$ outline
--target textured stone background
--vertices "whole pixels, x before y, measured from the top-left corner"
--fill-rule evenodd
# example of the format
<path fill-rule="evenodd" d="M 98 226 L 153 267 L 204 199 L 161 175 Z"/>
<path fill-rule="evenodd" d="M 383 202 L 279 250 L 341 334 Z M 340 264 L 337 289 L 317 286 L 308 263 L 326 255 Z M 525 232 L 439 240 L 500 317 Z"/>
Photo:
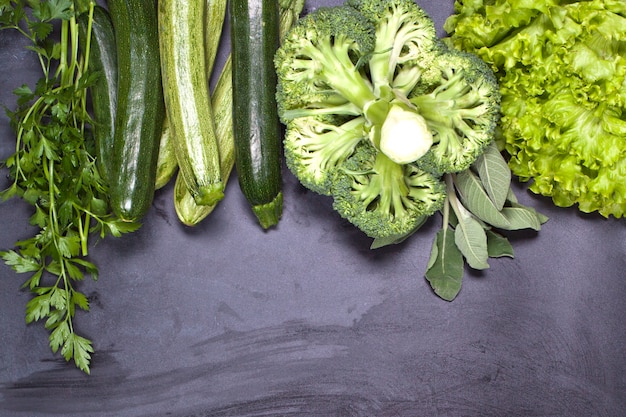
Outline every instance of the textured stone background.
<path fill-rule="evenodd" d="M 171 185 L 159 192 L 141 230 L 118 240 L 104 240 L 91 249 L 91 258 L 101 269 L 99 282 L 86 281 L 80 288 L 91 298 L 92 311 L 77 318 L 79 330 L 94 340 L 96 350 L 90 378 L 49 351 L 46 330 L 40 325 L 23 325 L 24 308 L 30 294 L 19 290 L 23 278 L 0 264 L 0 416 L 88 416 L 92 417 L 345 416 L 485 416 L 618 417 L 626 411 L 625 300 L 626 234 L 624 222 L 580 214 L 574 209 L 556 209 L 549 201 L 529 194 L 523 185 L 515 185 L 520 200 L 551 217 L 540 233 L 519 233 L 511 236 L 517 258 L 492 260 L 490 269 L 481 273 L 467 271 L 462 292 L 452 304 L 436 298 L 423 276 L 438 218 L 402 245 L 370 252 L 369 241 L 334 213 L 327 199 L 304 191 L 286 169 L 284 175 L 285 209 L 279 228 L 264 233 L 252 218 L 233 175 L 225 199 L 209 218 L 194 229 L 182 227 L 173 211 Z M 13 105 L 11 90 L 38 77 L 36 64 L 15 35 L 4 31 L 0 35 L 0 104 Z M 15 240 L 31 236 L 28 207 L 17 200 L 0 203 L 0 250 L 10 249 Z M 452 1 L 423 1 L 418 2 L 433 16 L 439 27 L 452 10 Z M 10 155 L 15 143 L 4 113 L 0 117 L 0 159 Z M 309 9 L 336 1 L 311 1 Z M 7 186 L 6 171 L 2 171 L 0 186 Z"/>

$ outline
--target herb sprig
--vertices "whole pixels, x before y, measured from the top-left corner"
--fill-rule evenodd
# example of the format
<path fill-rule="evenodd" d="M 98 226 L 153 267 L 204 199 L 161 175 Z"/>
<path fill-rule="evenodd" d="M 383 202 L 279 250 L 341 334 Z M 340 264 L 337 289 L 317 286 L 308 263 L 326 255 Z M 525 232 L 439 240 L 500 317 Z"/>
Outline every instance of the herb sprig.
<path fill-rule="evenodd" d="M 444 179 L 446 186 L 446 200 L 441 210 L 442 226 L 434 236 L 425 276 L 435 294 L 447 301 L 453 301 L 461 290 L 465 266 L 475 270 L 489 269 L 489 258 L 514 257 L 513 247 L 502 231 L 525 230 L 539 231 L 548 218 L 531 207 L 519 203 L 511 187 L 512 174 L 495 140 L 484 151 L 468 169 L 454 174 L 445 174 Z M 375 239 L 371 245 L 372 249 L 402 242 L 418 230 L 422 223 L 407 235 Z"/>
<path fill-rule="evenodd" d="M 90 29 L 85 40 L 80 38 L 76 17 L 80 13 L 88 13 L 90 23 L 95 2 L 91 0 L 76 1 L 68 0 L 0 0 L 0 30 L 15 29 L 29 40 L 27 48 L 36 53 L 43 74 L 33 89 L 25 84 L 14 90 L 17 100 L 16 111 L 6 110 L 16 135 L 15 153 L 3 161 L 13 181 L 0 195 L 2 201 L 18 196 L 35 208 L 29 222 L 40 229 L 32 238 L 17 241 L 13 250 L 0 252 L 1 258 L 17 272 L 30 274 L 23 287 L 31 290 L 33 297 L 26 305 L 26 323 L 45 320 L 45 327 L 50 331 L 49 342 L 53 353 L 59 351 L 66 361 L 73 359 L 77 367 L 86 373 L 90 373 L 91 355 L 94 351 L 92 341 L 77 333 L 73 320 L 77 310 L 89 311 L 88 298 L 75 285 L 89 274 L 95 281 L 98 277 L 98 267 L 88 259 L 89 238 L 94 235 L 103 238 L 107 235 L 119 236 L 137 229 L 139 224 L 122 221 L 112 215 L 108 204 L 107 185 L 97 168 L 94 141 L 91 132 L 91 120 L 87 110 L 87 91 L 98 75 L 88 71 Z M 60 41 L 53 38 L 55 23 L 60 23 Z"/>
<path fill-rule="evenodd" d="M 534 209 L 519 203 L 511 187 L 511 173 L 505 160 L 494 141 L 469 169 L 455 174 L 446 174 L 447 200 L 442 210 L 442 226 L 434 238 L 427 270 L 425 276 L 436 294 L 445 300 L 452 301 L 460 293 L 465 264 L 475 270 L 489 269 L 488 258 L 514 257 L 514 252 L 509 240 L 500 232 L 524 229 L 538 231 L 548 218 Z"/>

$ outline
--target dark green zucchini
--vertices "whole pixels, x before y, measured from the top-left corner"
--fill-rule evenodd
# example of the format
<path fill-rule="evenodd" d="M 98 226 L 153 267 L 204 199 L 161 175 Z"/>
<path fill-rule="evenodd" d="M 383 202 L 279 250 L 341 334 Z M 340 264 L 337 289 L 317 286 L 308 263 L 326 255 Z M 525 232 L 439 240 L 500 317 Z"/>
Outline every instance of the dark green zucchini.
<path fill-rule="evenodd" d="M 113 151 L 113 141 L 115 126 L 117 87 L 117 76 L 118 78 L 115 35 L 110 16 L 107 10 L 100 6 L 94 6 L 89 47 L 89 53 L 88 72 L 97 74 L 97 78 L 94 84 L 89 88 L 93 113 L 93 132 L 96 145 L 96 151 L 97 163 L 102 175 L 108 179 L 110 174 Z M 89 33 L 89 13 L 81 13 L 78 20 L 82 39 Z M 81 41 L 83 47 L 87 44 Z"/>
<path fill-rule="evenodd" d="M 275 94 L 276 90 L 276 75 L 273 63 L 274 56 L 279 44 L 279 2 L 275 0 L 230 0 L 229 5 L 229 16 L 230 22 L 233 84 L 233 130 L 235 145 L 235 165 L 241 190 L 248 201 L 263 228 L 268 228 L 278 223 L 282 213 L 282 198 L 281 151 L 282 133 L 277 111 Z"/>
<path fill-rule="evenodd" d="M 124 220 L 137 221 L 143 217 L 150 207 L 154 197 L 157 162 L 162 125 L 165 115 L 165 110 L 162 85 L 157 22 L 157 9 L 155 0 L 108 0 L 108 6 L 116 36 L 118 71 L 117 107 L 114 137 L 114 151 L 110 182 L 111 204 L 115 214 Z"/>

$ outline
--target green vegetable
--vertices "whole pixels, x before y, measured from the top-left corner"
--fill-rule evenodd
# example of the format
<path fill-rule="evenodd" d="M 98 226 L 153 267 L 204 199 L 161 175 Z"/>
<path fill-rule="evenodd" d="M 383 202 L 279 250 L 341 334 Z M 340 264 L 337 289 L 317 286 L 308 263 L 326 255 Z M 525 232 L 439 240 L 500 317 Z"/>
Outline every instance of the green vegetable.
<path fill-rule="evenodd" d="M 117 58 L 119 69 L 116 116 L 114 138 L 114 151 L 110 182 L 111 203 L 114 211 L 121 218 L 128 221 L 139 221 L 149 209 L 154 197 L 157 164 L 162 126 L 165 114 L 161 76 L 157 24 L 157 10 L 153 1 L 133 0 L 109 0 L 108 5 L 116 36 Z"/>
<path fill-rule="evenodd" d="M 456 297 L 461 289 L 465 262 L 471 269 L 480 270 L 489 269 L 489 258 L 514 257 L 513 249 L 507 238 L 502 235 L 500 231 L 527 229 L 538 231 L 548 219 L 530 207 L 520 204 L 510 187 L 511 173 L 505 160 L 493 141 L 472 164 L 470 168 L 455 174 L 446 174 L 444 178 L 446 185 L 446 200 L 442 210 L 442 225 L 433 242 L 431 254 L 425 276 L 437 295 L 446 300 L 451 301 Z"/>
<path fill-rule="evenodd" d="M 178 163 L 175 152 L 169 118 L 166 110 L 166 116 L 163 121 L 157 162 L 155 184 L 155 190 L 160 189 L 167 185 L 177 172 L 178 168 Z"/>
<path fill-rule="evenodd" d="M 613 0 L 569 1 L 477 1 L 468 2 L 456 1 L 454 14 L 444 24 L 450 35 L 449 44 L 477 54 L 492 67 L 499 81 L 502 97 L 501 145 L 510 156 L 509 167 L 522 181 L 531 181 L 529 189 L 536 193 L 551 197 L 556 206 L 576 206 L 583 212 L 598 212 L 603 216 L 623 217 L 626 206 L 626 35 L 626 2 Z"/>
<path fill-rule="evenodd" d="M 221 177 L 218 146 L 213 119 L 207 73 L 212 64 L 205 61 L 205 0 L 194 0 L 181 3 L 173 0 L 159 0 L 159 42 L 166 106 L 172 133 L 172 138 L 180 172 L 189 191 L 198 205 L 213 205 L 224 197 L 224 184 Z M 218 30 L 213 32 L 212 25 L 210 30 L 219 41 L 221 22 Z M 223 16 L 216 21 L 223 21 Z"/>
<path fill-rule="evenodd" d="M 229 175 L 234 164 L 234 152 L 232 142 L 232 86 L 230 57 L 222 69 L 210 101 L 209 106 L 205 106 L 204 113 L 209 112 L 217 147 L 218 164 L 221 180 L 225 189 Z M 206 88 L 207 94 L 210 94 L 209 88 L 218 49 L 220 43 L 227 6 L 227 0 L 206 0 L 204 18 L 204 44 L 198 46 L 204 54 L 205 60 L 205 68 Z M 215 201 L 211 204 L 199 204 L 193 197 L 193 188 L 188 188 L 183 175 L 180 171 L 176 178 L 174 192 L 174 207 L 180 221 L 187 226 L 194 226 L 209 215 L 215 208 L 220 200 Z M 203 105 L 199 101 L 197 105 Z"/>
<path fill-rule="evenodd" d="M 422 225 L 425 219 L 441 208 L 445 198 L 445 188 L 439 178 L 419 169 L 415 164 L 398 164 L 394 162 L 368 142 L 362 141 L 356 147 L 354 151 L 343 163 L 333 179 L 332 191 L 334 209 L 369 236 L 377 238 L 385 238 L 406 235 Z"/>
<path fill-rule="evenodd" d="M 205 0 L 204 33 L 204 47 L 206 67 L 206 71 L 205 75 L 210 86 L 210 84 L 216 58 L 220 45 L 220 41 L 223 34 L 223 26 L 228 4 L 228 0 Z"/>
<path fill-rule="evenodd" d="M 278 0 L 279 8 L 279 42 L 282 43 L 286 34 L 298 20 L 304 7 L 305 0 Z"/>
<path fill-rule="evenodd" d="M 235 162 L 234 143 L 232 128 L 232 63 L 229 57 L 225 63 L 212 95 L 212 105 L 216 136 L 218 145 L 222 180 L 226 181 L 229 177 Z M 175 210 L 180 221 L 187 226 L 192 226 L 196 225 L 210 214 L 218 204 L 198 205 L 189 192 L 180 173 L 176 178 L 174 192 L 174 202 Z"/>
<path fill-rule="evenodd" d="M 205 37 L 203 46 L 205 53 L 205 73 L 207 80 L 207 88 L 209 88 L 213 67 L 219 47 L 222 29 L 228 1 L 222 0 L 206 0 L 204 14 L 204 31 Z M 157 189 L 165 186 L 177 171 L 178 165 L 171 127 L 167 116 L 164 121 L 159 158 L 157 165 Z M 177 185 L 178 194 L 193 199 L 182 177 L 177 177 Z M 211 212 L 217 203 L 198 205 L 194 202 L 187 207 L 195 207 L 201 211 L 206 212 L 205 208 L 210 207 L 207 214 Z M 219 131 L 223 126 L 214 123 L 215 134 L 218 145 L 218 154 L 222 152 L 220 144 Z M 231 169 L 227 169 L 228 175 L 222 177 L 224 189 Z M 214 110 L 216 103 L 212 99 L 210 111 Z M 220 154 L 220 167 L 221 173 L 225 172 L 221 167 L 223 160 Z M 233 103 L 229 100 L 227 104 L 229 111 Z M 186 218 L 195 217 L 197 222 L 201 219 L 197 216 L 191 216 Z M 182 200 L 175 198 L 175 205 Z M 187 224 L 187 221 L 182 221 Z"/>
<path fill-rule="evenodd" d="M 213 92 L 212 97 L 213 114 L 218 144 L 223 182 L 227 181 L 234 166 L 235 158 L 232 118 L 232 60 L 230 54 L 223 67 Z M 209 215 L 217 205 L 197 205 L 186 189 L 181 178 L 177 176 L 174 190 L 175 208 L 177 214 L 182 223 L 189 226 L 194 226 Z M 303 8 L 304 0 L 280 0 L 280 24 L 281 38 L 288 29 L 295 23 Z M 209 26 L 213 27 L 209 22 Z"/>
<path fill-rule="evenodd" d="M 446 46 L 437 36 L 433 21 L 413 0 L 348 0 L 345 5 L 320 8 L 302 18 L 286 36 L 275 56 L 275 64 L 278 77 L 277 95 L 280 117 L 286 127 L 284 142 L 286 165 L 303 185 L 316 193 L 333 197 L 333 209 L 373 239 L 371 249 L 401 242 L 417 231 L 435 213 L 440 212 L 444 220 L 441 230 L 435 237 L 426 276 L 437 295 L 451 301 L 460 291 L 465 263 L 474 269 L 486 269 L 490 257 L 513 256 L 508 241 L 493 229 L 509 230 L 523 228 L 539 229 L 546 218 L 517 202 L 510 188 L 510 171 L 494 142 L 500 111 L 499 87 L 491 69 L 475 55 Z"/>
<path fill-rule="evenodd" d="M 97 147 L 96 154 L 98 166 L 104 178 L 109 178 L 113 156 L 116 108 L 117 108 L 117 82 L 118 74 L 115 35 L 110 16 L 107 10 L 102 7 L 96 5 L 93 10 L 93 19 L 89 20 L 89 15 L 85 13 L 81 14 L 78 20 L 82 38 L 86 39 L 91 32 L 89 63 L 89 70 L 99 75 L 90 89 L 91 102 L 93 111 L 93 129 Z M 86 47 L 87 43 L 83 41 L 82 46 Z"/>
<path fill-rule="evenodd" d="M 474 56 L 445 47 L 437 37 L 433 20 L 411 0 L 376 1 L 372 0 L 349 0 L 346 5 L 318 9 L 302 18 L 290 32 L 276 55 L 276 67 L 279 81 L 277 94 L 280 116 L 286 126 L 284 145 L 287 165 L 303 185 L 316 192 L 334 197 L 334 209 L 372 238 L 397 238 L 413 232 L 424 220 L 442 207 L 445 196 L 441 175 L 466 170 L 491 141 L 498 117 L 499 103 L 498 87 L 489 68 Z"/>
<path fill-rule="evenodd" d="M 277 224 L 282 214 L 282 200 L 281 147 L 282 133 L 278 115 L 275 95 L 276 87 L 276 75 L 273 64 L 273 58 L 280 41 L 279 18 L 279 9 L 275 0 L 231 0 L 230 7 L 231 51 L 233 64 L 233 129 L 235 144 L 236 166 L 240 188 L 248 201 L 261 226 L 266 229 Z"/>
<path fill-rule="evenodd" d="M 114 216 L 108 203 L 108 189 L 96 162 L 96 142 L 89 124 L 92 120 L 87 112 L 87 90 L 94 87 L 99 78 L 89 67 L 90 41 L 94 3 L 88 3 L 85 10 L 70 0 L 57 0 L 51 8 L 49 1 L 18 1 L 4 4 L 0 8 L 0 30 L 13 29 L 24 35 L 29 41 L 28 48 L 36 53 L 41 64 L 42 76 L 33 91 L 27 84 L 16 89 L 17 109 L 8 113 L 11 125 L 16 133 L 16 152 L 4 161 L 13 183 L 0 193 L 1 200 L 17 196 L 34 207 L 29 223 L 39 230 L 33 237 L 18 241 L 14 250 L 0 252 L 1 258 L 17 272 L 30 275 L 23 286 L 31 291 L 33 297 L 26 306 L 26 322 L 43 321 L 50 332 L 49 343 L 53 352 L 60 352 L 66 361 L 73 359 L 77 367 L 89 374 L 93 343 L 75 330 L 74 317 L 78 310 L 89 310 L 89 300 L 75 286 L 87 276 L 98 277 L 98 267 L 86 259 L 91 236 L 117 235 L 137 229 L 138 225 L 121 221 Z M 85 13 L 86 31 L 81 34 L 76 18 L 79 12 Z M 55 25 L 60 28 L 60 41 L 55 41 L 51 35 Z"/>

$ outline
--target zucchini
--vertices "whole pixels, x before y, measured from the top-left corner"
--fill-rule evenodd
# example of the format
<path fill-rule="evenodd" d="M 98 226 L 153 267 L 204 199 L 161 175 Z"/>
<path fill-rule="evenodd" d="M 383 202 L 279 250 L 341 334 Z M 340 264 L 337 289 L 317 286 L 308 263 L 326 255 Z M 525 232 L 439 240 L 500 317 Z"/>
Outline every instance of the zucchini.
<path fill-rule="evenodd" d="M 227 9 L 228 0 L 205 0 L 206 13 L 205 20 L 205 39 L 204 43 L 205 51 L 206 73 L 209 84 L 212 76 L 215 61 L 220 46 L 220 42 Z M 221 77 L 224 70 L 222 69 Z"/>
<path fill-rule="evenodd" d="M 276 90 L 276 75 L 273 63 L 273 59 L 279 44 L 279 2 L 275 0 L 231 0 L 229 12 L 231 36 L 231 48 L 233 71 L 233 130 L 235 143 L 236 169 L 240 187 L 262 227 L 266 229 L 277 224 L 282 214 L 282 197 L 281 150 L 282 132 L 278 116 L 275 94 Z"/>
<path fill-rule="evenodd" d="M 234 140 L 232 130 L 232 62 L 229 55 L 225 63 L 212 95 L 212 105 L 214 113 L 215 129 L 218 144 L 222 180 L 226 182 L 231 173 L 235 160 Z M 174 202 L 175 210 L 180 221 L 187 226 L 194 226 L 209 215 L 217 205 L 197 205 L 185 185 L 180 174 L 176 178 L 174 189 Z"/>
<path fill-rule="evenodd" d="M 148 210 L 154 198 L 156 171 L 162 125 L 165 114 L 161 76 L 158 37 L 156 3 L 152 0 L 108 0 L 108 6 L 116 36 L 116 42 L 118 69 L 117 98 L 117 109 L 115 123 L 112 177 L 109 181 L 112 209 L 122 220 L 139 221 Z"/>
<path fill-rule="evenodd" d="M 117 103 L 117 80 L 118 76 L 115 35 L 111 18 L 108 11 L 97 4 L 93 9 L 89 55 L 88 72 L 98 74 L 95 82 L 89 89 L 91 99 L 93 115 L 93 133 L 96 144 L 96 154 L 98 167 L 102 176 L 107 180 L 110 175 L 114 143 L 115 118 Z M 89 14 L 81 13 L 78 18 L 79 26 L 82 39 L 89 33 Z M 86 43 L 80 42 L 83 47 Z"/>
<path fill-rule="evenodd" d="M 299 19 L 305 4 L 305 0 L 279 0 L 280 13 L 279 18 L 279 34 L 281 43 L 287 33 L 298 20 Z"/>
<path fill-rule="evenodd" d="M 212 112 L 205 54 L 204 36 L 205 22 L 205 0 L 190 0 L 182 2 L 174 0 L 159 0 L 158 14 L 159 24 L 159 40 L 165 99 L 179 171 L 196 204 L 201 205 L 213 205 L 224 197 L 224 186 L 220 172 L 219 153 Z"/>
<path fill-rule="evenodd" d="M 178 165 L 173 143 L 172 134 L 169 124 L 169 119 L 166 112 L 166 116 L 163 121 L 159 152 L 158 156 L 156 172 L 155 189 L 157 190 L 162 188 L 167 185 L 178 169 Z"/>
<path fill-rule="evenodd" d="M 212 105 L 220 157 L 220 163 L 223 182 L 227 182 L 235 163 L 232 112 L 232 60 L 230 54 L 223 67 L 212 95 Z M 176 179 L 174 189 L 174 200 L 176 212 L 181 222 L 188 226 L 194 226 L 210 214 L 214 209 L 216 205 L 202 206 L 196 205 L 193 199 L 187 191 L 179 174 Z M 297 20 L 304 6 L 304 0 L 280 0 L 280 23 L 281 39 Z M 207 50 L 211 44 L 217 45 L 215 39 L 211 40 L 207 38 Z M 207 60 L 211 61 L 216 56 L 207 52 Z M 213 4 L 220 3 L 212 0 L 207 1 Z M 209 18 L 208 27 L 213 27 Z"/>

